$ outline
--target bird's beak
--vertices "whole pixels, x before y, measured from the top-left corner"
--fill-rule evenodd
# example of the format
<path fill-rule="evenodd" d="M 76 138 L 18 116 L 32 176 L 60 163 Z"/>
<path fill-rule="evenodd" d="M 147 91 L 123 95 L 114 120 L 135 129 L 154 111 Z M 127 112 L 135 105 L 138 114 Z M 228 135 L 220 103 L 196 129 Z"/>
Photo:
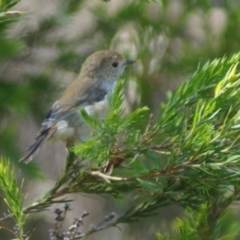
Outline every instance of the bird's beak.
<path fill-rule="evenodd" d="M 135 61 L 130 59 L 126 59 L 125 61 L 124 59 L 123 65 L 126 65 L 134 63 Z"/>

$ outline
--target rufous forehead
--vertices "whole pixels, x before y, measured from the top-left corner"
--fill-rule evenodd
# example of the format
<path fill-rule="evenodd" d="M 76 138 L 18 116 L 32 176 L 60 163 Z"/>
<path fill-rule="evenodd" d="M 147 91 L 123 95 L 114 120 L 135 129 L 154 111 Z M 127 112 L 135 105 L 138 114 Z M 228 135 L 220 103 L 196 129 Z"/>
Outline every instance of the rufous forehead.
<path fill-rule="evenodd" d="M 86 60 L 84 64 L 84 65 L 91 66 L 95 68 L 96 67 L 100 67 L 105 64 L 108 64 L 109 62 L 116 61 L 121 61 L 123 60 L 123 56 L 117 52 L 110 50 L 102 50 L 97 52 L 96 52 L 89 56 Z"/>
<path fill-rule="evenodd" d="M 99 60 L 101 63 L 102 64 L 103 64 L 114 61 L 122 61 L 123 59 L 122 55 L 119 54 L 115 52 L 109 52 L 109 53 L 102 55 L 99 59 Z"/>
<path fill-rule="evenodd" d="M 113 56 L 114 59 L 117 59 L 122 60 L 123 59 L 122 55 L 116 52 Z"/>
<path fill-rule="evenodd" d="M 109 50 L 101 50 L 103 51 L 99 51 L 92 55 L 96 55 L 94 54 L 98 55 L 99 58 L 106 59 L 110 59 L 121 60 L 123 59 L 122 55 L 117 52 Z"/>

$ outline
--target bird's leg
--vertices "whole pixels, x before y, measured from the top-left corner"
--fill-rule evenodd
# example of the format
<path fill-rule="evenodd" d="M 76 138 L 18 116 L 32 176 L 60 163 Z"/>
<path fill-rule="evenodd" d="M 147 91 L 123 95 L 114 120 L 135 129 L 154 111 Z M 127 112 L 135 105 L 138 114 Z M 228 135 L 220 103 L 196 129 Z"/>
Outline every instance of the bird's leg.
<path fill-rule="evenodd" d="M 121 164 L 125 159 L 125 158 L 123 154 L 120 149 L 116 146 L 114 148 L 113 146 L 112 153 L 113 157 L 103 169 L 103 172 L 109 175 L 111 175 L 112 172 L 114 168 L 119 167 Z"/>

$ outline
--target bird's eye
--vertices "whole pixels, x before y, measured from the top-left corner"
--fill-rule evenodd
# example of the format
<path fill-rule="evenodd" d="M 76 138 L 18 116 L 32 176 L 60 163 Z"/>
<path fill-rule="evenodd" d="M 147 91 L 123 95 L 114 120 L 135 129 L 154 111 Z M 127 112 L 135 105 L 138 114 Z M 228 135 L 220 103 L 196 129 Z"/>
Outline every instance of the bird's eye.
<path fill-rule="evenodd" d="M 113 61 L 112 66 L 116 68 L 117 66 L 118 68 L 118 62 L 114 62 Z"/>

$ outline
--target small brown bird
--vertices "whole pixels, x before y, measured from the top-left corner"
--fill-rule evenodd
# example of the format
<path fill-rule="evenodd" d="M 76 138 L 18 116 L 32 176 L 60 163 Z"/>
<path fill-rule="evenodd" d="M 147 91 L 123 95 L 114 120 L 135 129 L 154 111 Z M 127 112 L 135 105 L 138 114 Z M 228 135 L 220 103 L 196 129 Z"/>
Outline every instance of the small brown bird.
<path fill-rule="evenodd" d="M 84 121 L 81 117 L 79 110 L 80 107 L 84 107 L 89 114 L 103 117 L 104 113 L 106 112 L 107 100 L 108 96 L 112 94 L 117 81 L 122 74 L 126 65 L 133 63 L 134 61 L 128 59 L 124 59 L 122 55 L 114 51 L 108 50 L 103 50 L 94 53 L 88 57 L 82 66 L 80 73 L 76 79 L 69 86 L 65 91 L 59 100 L 55 102 L 43 122 L 40 130 L 35 140 L 26 150 L 20 161 L 29 162 L 44 143 L 49 140 L 62 140 L 66 142 L 80 142 L 84 140 L 86 134 L 85 133 Z"/>

